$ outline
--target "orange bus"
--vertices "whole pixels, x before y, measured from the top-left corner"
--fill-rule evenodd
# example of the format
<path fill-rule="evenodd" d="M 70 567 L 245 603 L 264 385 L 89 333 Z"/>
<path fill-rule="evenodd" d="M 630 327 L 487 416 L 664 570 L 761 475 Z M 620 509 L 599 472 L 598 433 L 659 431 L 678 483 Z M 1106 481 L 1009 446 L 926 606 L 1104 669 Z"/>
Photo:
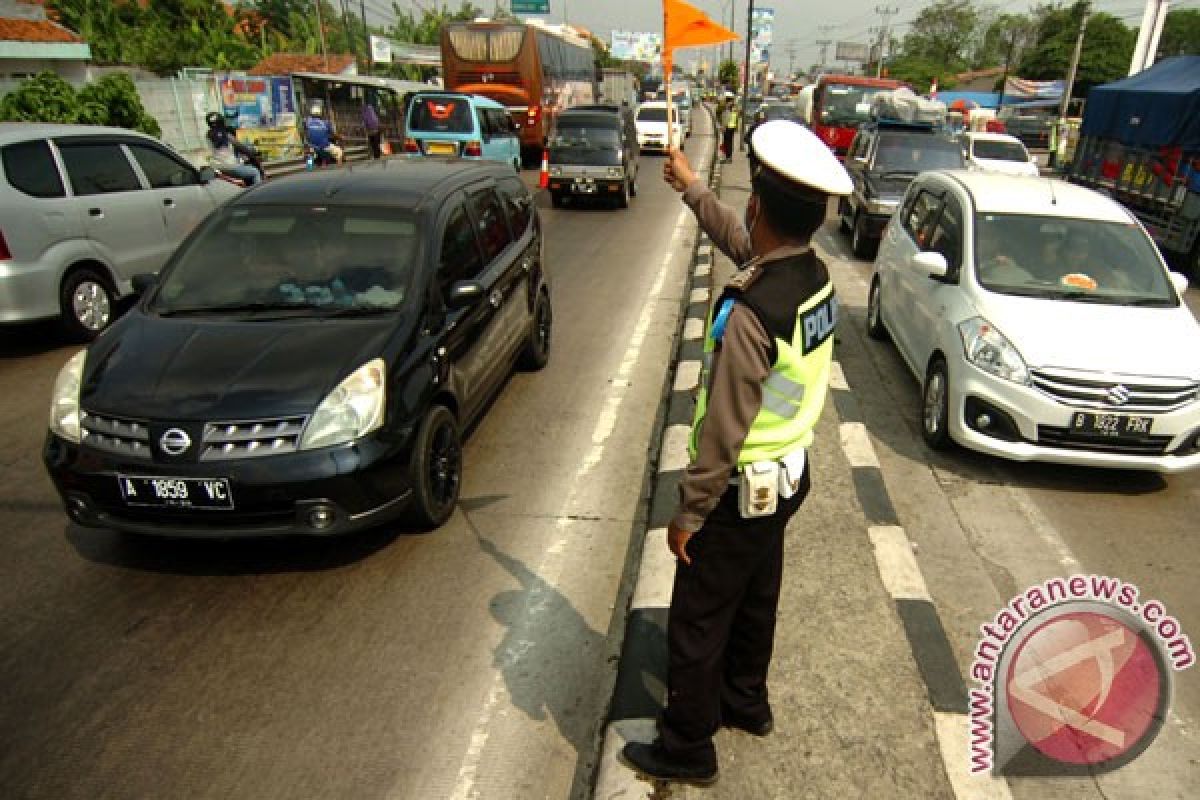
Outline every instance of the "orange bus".
<path fill-rule="evenodd" d="M 587 40 L 564 27 L 532 23 L 523 24 L 503 22 L 456 22 L 443 25 L 441 47 L 444 84 L 447 90 L 483 95 L 505 105 L 520 131 L 522 149 L 528 153 L 542 150 L 559 110 L 574 106 L 594 103 L 596 95 L 596 72 L 592 48 Z"/>

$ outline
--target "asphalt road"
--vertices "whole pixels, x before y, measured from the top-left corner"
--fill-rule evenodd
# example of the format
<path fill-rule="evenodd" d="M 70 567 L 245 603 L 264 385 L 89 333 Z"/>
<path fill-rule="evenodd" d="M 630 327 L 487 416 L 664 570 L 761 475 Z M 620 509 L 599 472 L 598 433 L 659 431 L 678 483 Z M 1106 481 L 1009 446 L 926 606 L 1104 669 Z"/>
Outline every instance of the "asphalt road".
<path fill-rule="evenodd" d="M 817 237 L 818 246 L 830 259 L 844 314 L 839 327 L 838 357 L 859 400 L 897 512 L 917 551 L 920 565 L 964 673 L 968 670 L 980 638 L 980 627 L 1020 592 L 1049 578 L 1083 573 L 1115 577 L 1139 587 L 1141 600 L 1158 599 L 1189 634 L 1194 648 L 1200 645 L 1200 554 L 1196 541 L 1200 511 L 1200 472 L 1171 475 L 1007 462 L 958 448 L 937 454 L 925 446 L 920 433 L 921 389 L 893 345 L 865 337 L 865 305 L 873 265 L 851 256 L 848 239 L 830 222 Z M 1172 712 L 1152 747 L 1127 767 L 1092 780 L 1010 779 L 1015 798 L 1193 798 L 1200 779 L 1200 671 L 1194 668 L 1175 675 Z M 1189 289 L 1185 298 L 1193 313 L 1200 314 L 1200 290 Z"/>
<path fill-rule="evenodd" d="M 628 581 L 629 539 L 643 512 L 648 454 L 680 315 L 693 235 L 691 219 L 660 177 L 661 158 L 646 157 L 632 210 L 552 208 L 540 197 L 556 321 L 551 363 L 543 373 L 515 375 L 465 443 L 466 475 L 461 507 L 443 529 L 425 535 L 394 528 L 345 539 L 211 542 L 144 540 L 69 525 L 40 463 L 49 391 L 60 365 L 74 352 L 46 324 L 4 331 L 0 346 L 0 527 L 3 537 L 0 577 L 0 792 L 5 798 L 556 798 L 585 796 L 590 783 L 614 672 Z M 696 134 L 686 148 L 694 154 L 712 147 L 712 137 Z"/>

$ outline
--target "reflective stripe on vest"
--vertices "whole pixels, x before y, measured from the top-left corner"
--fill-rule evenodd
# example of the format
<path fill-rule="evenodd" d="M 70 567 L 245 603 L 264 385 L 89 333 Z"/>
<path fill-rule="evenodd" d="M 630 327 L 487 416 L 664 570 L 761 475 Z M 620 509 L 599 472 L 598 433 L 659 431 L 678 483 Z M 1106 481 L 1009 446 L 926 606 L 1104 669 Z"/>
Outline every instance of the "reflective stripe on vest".
<path fill-rule="evenodd" d="M 830 282 L 798 309 L 791 342 L 776 337 L 777 360 L 762 385 L 762 402 L 758 413 L 752 423 L 738 456 L 738 467 L 757 461 L 777 460 L 801 447 L 811 446 L 813 430 L 819 418 L 827 392 L 832 359 L 833 333 L 837 317 L 837 297 Z M 701 376 L 689 446 L 690 456 L 695 459 L 700 436 L 707 410 L 708 389 L 716 343 L 712 331 L 712 312 L 710 308 L 702 361 Z"/>

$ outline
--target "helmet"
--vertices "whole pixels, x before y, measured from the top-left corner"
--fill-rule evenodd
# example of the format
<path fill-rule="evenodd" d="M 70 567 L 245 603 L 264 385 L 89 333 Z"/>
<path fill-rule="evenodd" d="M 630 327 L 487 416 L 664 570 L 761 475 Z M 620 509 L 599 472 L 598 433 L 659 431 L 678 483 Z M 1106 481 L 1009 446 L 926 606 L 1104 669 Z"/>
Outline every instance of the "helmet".
<path fill-rule="evenodd" d="M 224 124 L 224 117 L 221 113 L 213 111 L 206 114 L 205 119 L 206 124 L 210 127 L 216 127 Z"/>

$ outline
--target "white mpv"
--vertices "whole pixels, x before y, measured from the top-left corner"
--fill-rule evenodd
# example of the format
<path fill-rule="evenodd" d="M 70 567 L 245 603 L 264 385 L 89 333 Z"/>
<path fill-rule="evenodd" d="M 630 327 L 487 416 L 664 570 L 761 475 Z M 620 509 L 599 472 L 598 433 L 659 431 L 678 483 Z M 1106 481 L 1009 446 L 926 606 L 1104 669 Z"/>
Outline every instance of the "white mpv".
<path fill-rule="evenodd" d="M 1140 223 L 1109 197 L 1061 181 L 963 171 L 922 173 L 911 185 L 900 208 L 888 224 L 875 265 L 868 303 L 868 332 L 876 339 L 891 337 L 908 366 L 923 383 L 921 430 L 930 447 L 946 447 L 953 441 L 975 450 L 1015 460 L 1174 472 L 1200 467 L 1200 326 L 1180 297 L 1188 281 L 1170 271 Z"/>

